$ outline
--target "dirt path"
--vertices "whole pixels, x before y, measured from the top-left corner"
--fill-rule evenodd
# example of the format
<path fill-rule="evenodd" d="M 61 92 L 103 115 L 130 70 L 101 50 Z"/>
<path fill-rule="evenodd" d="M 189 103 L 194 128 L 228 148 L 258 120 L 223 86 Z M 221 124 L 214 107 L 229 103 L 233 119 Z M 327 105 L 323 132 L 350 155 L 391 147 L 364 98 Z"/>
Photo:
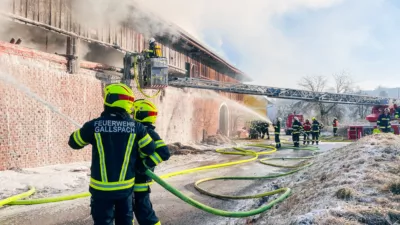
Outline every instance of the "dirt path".
<path fill-rule="evenodd" d="M 52 225 L 59 224 L 76 225 L 80 224 L 85 225 L 93 224 L 89 211 L 89 199 L 85 198 L 72 201 L 30 206 L 17 206 L 5 207 L 0 209 L 0 224 L 9 225 L 19 224 L 20 225 Z M 177 176 L 166 180 L 187 195 L 201 202 L 216 208 L 227 210 L 239 211 L 248 210 L 255 207 L 260 204 L 260 200 L 241 200 L 237 201 L 229 200 L 220 200 L 199 194 L 193 187 L 193 183 L 200 179 L 208 177 L 232 175 L 237 176 L 259 176 L 278 171 L 278 169 L 255 162 L 239 165 L 226 168 L 203 171 L 193 174 Z M 152 186 L 152 192 L 151 196 L 154 207 L 159 217 L 164 225 L 211 224 L 246 224 L 247 219 L 233 219 L 216 216 L 206 213 L 188 205 L 165 190 L 157 184 Z M 228 156 L 211 153 L 207 155 L 197 155 L 175 156 L 156 171 L 158 175 L 174 171 L 205 165 L 242 158 L 238 156 Z M 218 181 L 207 183 L 203 185 L 208 190 L 218 193 L 233 195 L 251 194 L 255 187 L 263 186 L 264 190 L 273 190 L 274 180 L 259 180 L 257 181 Z M 273 154 L 273 156 L 284 156 L 303 155 L 310 154 L 305 151 L 299 152 L 295 152 L 292 150 L 284 150 Z M 321 150 L 327 150 L 345 145 L 336 143 L 325 143 L 320 146 Z M 87 183 L 81 182 L 84 187 Z"/>

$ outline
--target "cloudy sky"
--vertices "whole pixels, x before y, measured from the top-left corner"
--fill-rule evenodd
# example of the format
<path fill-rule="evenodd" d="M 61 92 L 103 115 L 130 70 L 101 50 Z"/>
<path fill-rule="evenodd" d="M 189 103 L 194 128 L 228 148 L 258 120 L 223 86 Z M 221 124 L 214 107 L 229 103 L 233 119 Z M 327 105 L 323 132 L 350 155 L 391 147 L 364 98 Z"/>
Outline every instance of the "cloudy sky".
<path fill-rule="evenodd" d="M 394 0 L 249 0 L 245 1 L 231 0 L 170 0 L 166 1 L 154 0 L 145 0 L 146 7 L 150 7 L 163 17 L 177 24 L 199 39 L 240 69 L 246 72 L 256 81 L 265 85 L 285 87 L 295 87 L 300 77 L 308 75 L 330 75 L 345 70 L 349 72 L 354 80 L 362 89 L 372 89 L 380 85 L 391 87 L 400 87 L 400 0 Z"/>

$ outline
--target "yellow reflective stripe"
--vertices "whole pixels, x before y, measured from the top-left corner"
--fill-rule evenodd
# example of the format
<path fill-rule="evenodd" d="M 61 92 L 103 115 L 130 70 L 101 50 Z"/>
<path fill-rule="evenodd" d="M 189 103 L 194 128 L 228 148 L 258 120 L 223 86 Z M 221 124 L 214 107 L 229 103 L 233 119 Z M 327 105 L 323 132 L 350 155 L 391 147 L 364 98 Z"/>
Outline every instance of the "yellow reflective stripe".
<path fill-rule="evenodd" d="M 152 139 L 148 133 L 146 136 L 139 140 L 139 147 L 142 148 L 144 147 L 152 141 Z"/>
<path fill-rule="evenodd" d="M 92 178 L 91 178 L 90 182 L 90 186 L 93 188 L 97 190 L 105 191 L 109 191 L 122 190 L 130 188 L 134 186 L 134 182 L 135 178 L 132 178 L 132 179 L 120 182 L 104 182 L 98 181 Z"/>
<path fill-rule="evenodd" d="M 156 152 L 153 153 L 153 154 L 160 162 L 161 163 L 163 161 L 160 155 Z"/>
<path fill-rule="evenodd" d="M 148 156 L 148 155 L 144 153 L 139 149 L 139 153 L 141 158 L 144 158 Z"/>
<path fill-rule="evenodd" d="M 156 165 L 157 165 L 163 161 L 162 159 L 158 153 L 154 152 L 153 154 L 149 156 Z"/>
<path fill-rule="evenodd" d="M 95 137 L 98 151 L 99 157 L 100 166 L 101 178 L 103 182 L 107 182 L 108 181 L 106 167 L 105 161 L 104 150 L 102 142 L 102 139 L 100 133 L 95 133 Z"/>
<path fill-rule="evenodd" d="M 160 163 L 153 155 L 151 155 L 149 156 L 152 161 L 157 165 Z"/>
<path fill-rule="evenodd" d="M 135 184 L 134 187 L 134 191 L 137 192 L 144 192 L 148 190 L 148 185 L 149 187 L 148 183 L 143 183 L 139 184 Z"/>
<path fill-rule="evenodd" d="M 136 135 L 131 133 L 129 137 L 126 149 L 123 163 L 122 168 L 120 174 L 119 181 L 124 181 L 125 179 L 127 170 L 131 155 L 132 150 L 134 143 L 134 142 Z"/>
<path fill-rule="evenodd" d="M 153 225 L 161 225 L 160 221 L 155 224 Z"/>
<path fill-rule="evenodd" d="M 80 134 L 80 130 L 78 130 L 74 132 L 73 136 L 74 140 L 76 143 L 77 144 L 81 147 L 85 146 L 86 145 L 88 144 L 82 140 L 84 139 L 82 139 Z"/>
<path fill-rule="evenodd" d="M 159 141 L 155 141 L 156 147 L 156 149 L 167 145 L 165 143 L 163 140 L 157 140 Z"/>

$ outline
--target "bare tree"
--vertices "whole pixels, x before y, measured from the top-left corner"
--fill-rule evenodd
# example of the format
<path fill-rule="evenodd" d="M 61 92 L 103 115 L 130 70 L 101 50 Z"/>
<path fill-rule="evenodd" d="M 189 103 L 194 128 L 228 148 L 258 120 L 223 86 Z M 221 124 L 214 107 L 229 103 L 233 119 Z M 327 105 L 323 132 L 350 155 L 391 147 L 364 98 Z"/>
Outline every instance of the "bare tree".
<path fill-rule="evenodd" d="M 281 104 L 277 106 L 277 117 L 284 118 L 285 118 L 291 113 L 292 113 L 297 110 L 298 112 L 298 102 L 296 101 L 291 101 L 286 104 Z"/>
<path fill-rule="evenodd" d="M 354 105 L 356 106 L 351 106 L 351 113 L 352 111 L 353 115 L 357 115 L 354 117 L 357 119 L 365 119 L 366 116 L 371 113 L 372 106 L 360 105 Z M 368 95 L 367 93 L 362 91 L 358 86 L 354 91 L 355 94 L 362 95 Z"/>
<path fill-rule="evenodd" d="M 310 91 L 319 92 L 323 92 L 329 89 L 336 93 L 348 93 L 352 91 L 353 82 L 349 76 L 347 72 L 343 71 L 341 73 L 333 75 L 334 84 L 333 87 L 328 85 L 328 78 L 324 76 L 310 76 L 304 77 L 300 80 L 298 84 L 303 88 Z M 344 108 L 335 103 L 331 104 L 319 102 L 303 102 L 298 106 L 304 111 L 308 111 L 313 110 L 318 112 L 321 119 L 323 123 L 327 123 L 330 116 L 340 118 L 344 116 Z"/>
<path fill-rule="evenodd" d="M 303 77 L 298 83 L 298 85 L 302 87 L 306 90 L 312 91 L 315 92 L 324 92 L 327 87 L 328 78 L 324 76 L 305 76 L 307 77 Z"/>

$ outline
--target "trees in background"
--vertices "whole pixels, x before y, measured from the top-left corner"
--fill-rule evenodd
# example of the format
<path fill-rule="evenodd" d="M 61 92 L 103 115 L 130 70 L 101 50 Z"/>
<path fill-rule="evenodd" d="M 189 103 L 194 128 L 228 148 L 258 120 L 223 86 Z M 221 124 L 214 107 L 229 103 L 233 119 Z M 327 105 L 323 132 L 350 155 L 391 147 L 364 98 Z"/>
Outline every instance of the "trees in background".
<path fill-rule="evenodd" d="M 354 83 L 347 72 L 343 71 L 340 73 L 333 75 L 331 81 L 328 77 L 319 75 L 317 76 L 307 76 L 302 78 L 298 83 L 299 86 L 306 90 L 316 92 L 322 92 L 345 93 L 353 93 L 353 89 Z M 321 121 L 325 124 L 329 124 L 330 120 L 334 117 L 336 117 L 340 119 L 344 117 L 348 107 L 334 103 L 311 102 L 307 101 L 300 101 L 297 105 L 302 112 L 311 111 L 311 113 L 320 118 Z"/>

